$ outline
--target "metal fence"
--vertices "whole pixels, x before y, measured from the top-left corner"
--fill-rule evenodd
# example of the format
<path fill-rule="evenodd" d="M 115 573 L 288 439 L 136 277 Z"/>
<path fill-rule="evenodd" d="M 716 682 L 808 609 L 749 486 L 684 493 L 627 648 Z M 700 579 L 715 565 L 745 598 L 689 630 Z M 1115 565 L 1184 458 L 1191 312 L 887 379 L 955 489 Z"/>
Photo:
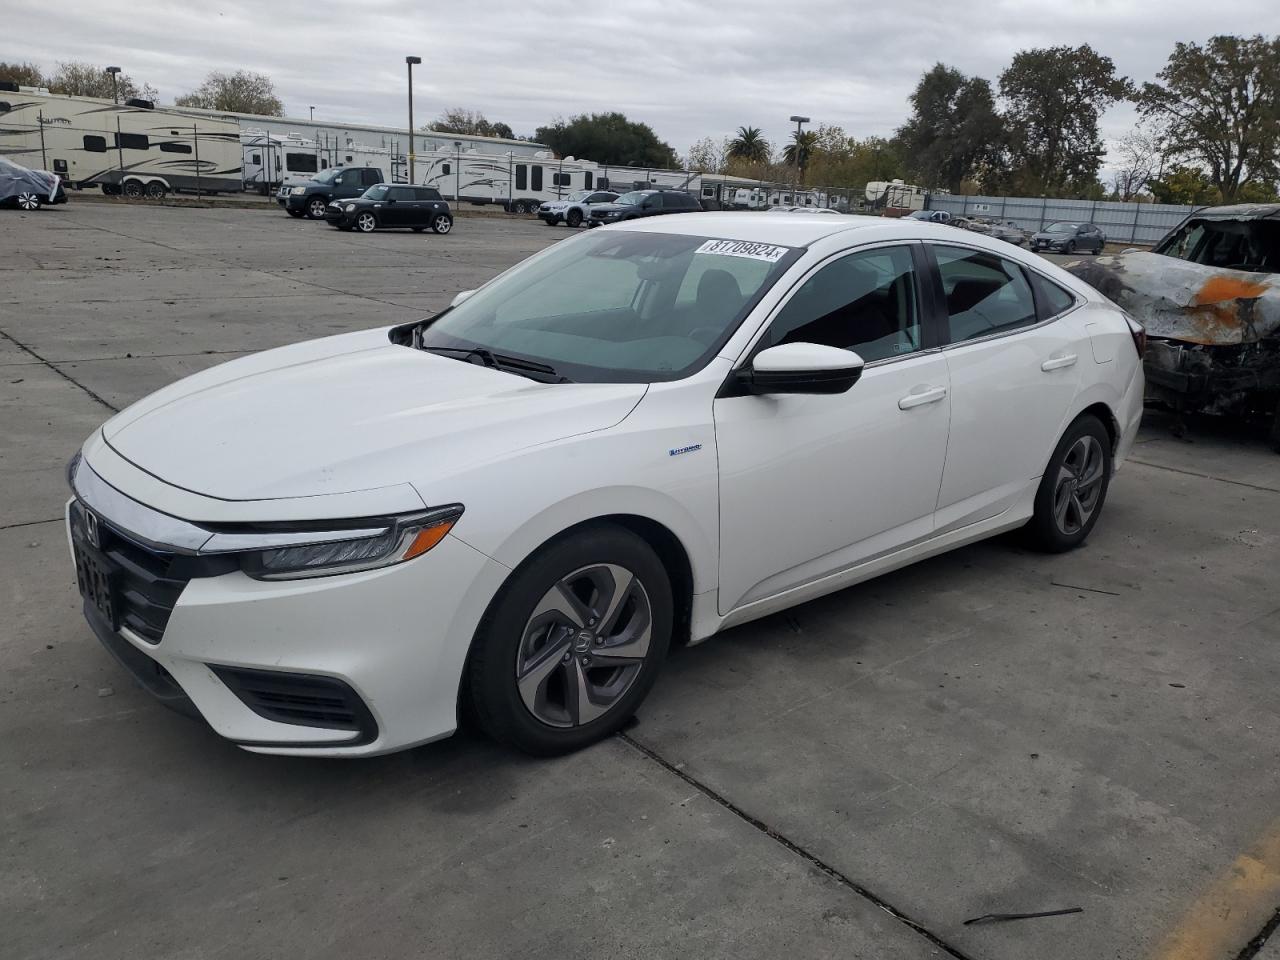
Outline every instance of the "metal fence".
<path fill-rule="evenodd" d="M 1094 223 L 1102 229 L 1109 241 L 1119 243 L 1153 244 L 1199 207 L 1180 205 L 1015 197 L 966 196 L 933 194 L 926 198 L 926 209 L 947 211 L 954 216 L 973 216 L 1000 221 L 1011 220 L 1024 230 L 1035 231 L 1052 222 L 1062 220 Z"/>

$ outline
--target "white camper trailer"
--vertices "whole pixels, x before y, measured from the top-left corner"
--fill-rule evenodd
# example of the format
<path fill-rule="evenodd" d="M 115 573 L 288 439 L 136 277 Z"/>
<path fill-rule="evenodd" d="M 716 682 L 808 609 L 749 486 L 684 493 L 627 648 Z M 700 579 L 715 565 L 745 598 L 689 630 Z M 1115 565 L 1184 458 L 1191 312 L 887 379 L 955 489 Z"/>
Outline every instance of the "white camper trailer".
<path fill-rule="evenodd" d="M 0 92 L 0 152 L 22 165 L 50 170 L 75 187 L 101 186 L 104 192 L 157 198 L 171 191 L 225 192 L 240 191 L 242 158 L 238 125 L 213 118 L 201 119 L 153 108 L 148 101 L 130 100 L 120 104 L 101 99 L 53 95 L 30 87 Z"/>
<path fill-rule="evenodd" d="M 891 181 L 872 181 L 867 183 L 864 196 L 869 206 L 886 216 L 904 216 L 914 211 L 924 209 L 925 191 L 919 186 L 907 184 L 899 178 Z"/>
<path fill-rule="evenodd" d="M 372 166 L 389 171 L 391 156 L 390 151 L 348 141 L 342 145 L 328 137 L 317 140 L 308 139 L 294 133 L 279 137 L 264 130 L 246 130 L 241 134 L 244 189 L 265 194 L 284 186 L 311 179 L 332 166 Z"/>

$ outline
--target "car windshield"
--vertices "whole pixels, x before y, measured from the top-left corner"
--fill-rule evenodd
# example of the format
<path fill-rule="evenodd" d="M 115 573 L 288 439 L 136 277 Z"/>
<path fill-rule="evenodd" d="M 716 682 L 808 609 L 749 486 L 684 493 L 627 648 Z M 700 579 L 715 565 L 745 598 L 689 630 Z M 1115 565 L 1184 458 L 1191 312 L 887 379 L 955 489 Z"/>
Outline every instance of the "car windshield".
<path fill-rule="evenodd" d="M 570 201 L 577 202 L 587 199 L 592 193 L 592 191 L 580 190 L 568 195 L 567 199 Z"/>
<path fill-rule="evenodd" d="M 343 172 L 343 168 L 333 168 L 318 175 L 313 179 L 320 184 L 331 184 L 340 173 Z"/>
<path fill-rule="evenodd" d="M 641 203 L 649 194 L 644 191 L 632 191 L 618 197 L 614 202 L 619 204 L 634 205 Z"/>
<path fill-rule="evenodd" d="M 367 199 L 380 201 L 386 198 L 389 188 L 387 184 L 378 184 L 368 189 L 362 194 L 362 198 Z"/>
<path fill-rule="evenodd" d="M 931 217 L 931 212 L 922 210 L 920 211 L 915 211 L 907 215 L 909 219 L 926 220 Z"/>
<path fill-rule="evenodd" d="M 477 356 L 505 357 L 550 366 L 558 377 L 587 382 L 648 382 L 679 379 L 704 365 L 734 331 L 749 309 L 803 251 L 781 246 L 666 233 L 600 231 L 563 241 L 511 269 L 420 329 L 417 346 L 459 354 L 474 349 Z"/>
<path fill-rule="evenodd" d="M 1048 233 L 1073 233 L 1077 230 L 1078 224 L 1073 222 L 1056 222 L 1049 225 L 1044 231 Z"/>

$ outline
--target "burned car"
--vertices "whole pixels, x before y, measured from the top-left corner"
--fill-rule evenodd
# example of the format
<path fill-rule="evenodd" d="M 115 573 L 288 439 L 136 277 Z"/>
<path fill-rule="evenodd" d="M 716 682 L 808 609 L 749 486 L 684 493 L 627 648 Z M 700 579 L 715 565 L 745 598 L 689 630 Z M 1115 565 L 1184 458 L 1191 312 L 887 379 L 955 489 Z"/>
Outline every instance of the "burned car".
<path fill-rule="evenodd" d="M 1106 295 L 1145 326 L 1148 338 L 1145 359 L 1148 398 L 1180 411 L 1268 417 L 1271 421 L 1271 444 L 1280 453 L 1280 204 L 1243 204 L 1205 208 L 1192 214 L 1155 245 L 1151 252 L 1130 250 L 1117 255 L 1066 264 L 1065 268 Z"/>
<path fill-rule="evenodd" d="M 61 183 L 61 178 L 49 172 L 28 169 L 4 157 L 0 157 L 0 206 L 11 206 L 26 210 L 35 210 L 44 205 L 66 203 L 66 195 Z"/>

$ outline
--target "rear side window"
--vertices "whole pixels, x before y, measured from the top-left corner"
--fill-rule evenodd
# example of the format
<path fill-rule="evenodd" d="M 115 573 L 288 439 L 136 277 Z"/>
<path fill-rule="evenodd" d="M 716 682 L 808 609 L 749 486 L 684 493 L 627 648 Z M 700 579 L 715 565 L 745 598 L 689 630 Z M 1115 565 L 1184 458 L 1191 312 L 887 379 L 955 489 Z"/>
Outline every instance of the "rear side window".
<path fill-rule="evenodd" d="M 149 139 L 147 135 L 128 133 L 117 133 L 116 138 L 118 147 L 125 149 L 149 150 Z"/>
<path fill-rule="evenodd" d="M 107 145 L 105 137 L 93 135 L 87 135 L 83 137 L 83 149 L 90 152 L 106 153 Z"/>
<path fill-rule="evenodd" d="M 363 183 L 367 186 L 372 186 L 382 182 L 381 172 L 373 168 L 366 168 L 363 172 Z"/>
<path fill-rule="evenodd" d="M 418 188 L 416 192 L 419 200 L 428 201 L 437 201 L 441 199 L 439 192 L 434 188 Z"/>
<path fill-rule="evenodd" d="M 1042 319 L 1047 319 L 1058 316 L 1074 307 L 1076 302 L 1075 295 L 1053 282 L 1033 272 L 1032 276 L 1040 306 L 1040 314 Z"/>
<path fill-rule="evenodd" d="M 1035 303 L 1029 283 L 1020 266 L 995 255 L 980 251 L 939 245 L 933 247 L 947 310 L 950 342 L 957 343 L 1015 330 L 1038 323 Z"/>

